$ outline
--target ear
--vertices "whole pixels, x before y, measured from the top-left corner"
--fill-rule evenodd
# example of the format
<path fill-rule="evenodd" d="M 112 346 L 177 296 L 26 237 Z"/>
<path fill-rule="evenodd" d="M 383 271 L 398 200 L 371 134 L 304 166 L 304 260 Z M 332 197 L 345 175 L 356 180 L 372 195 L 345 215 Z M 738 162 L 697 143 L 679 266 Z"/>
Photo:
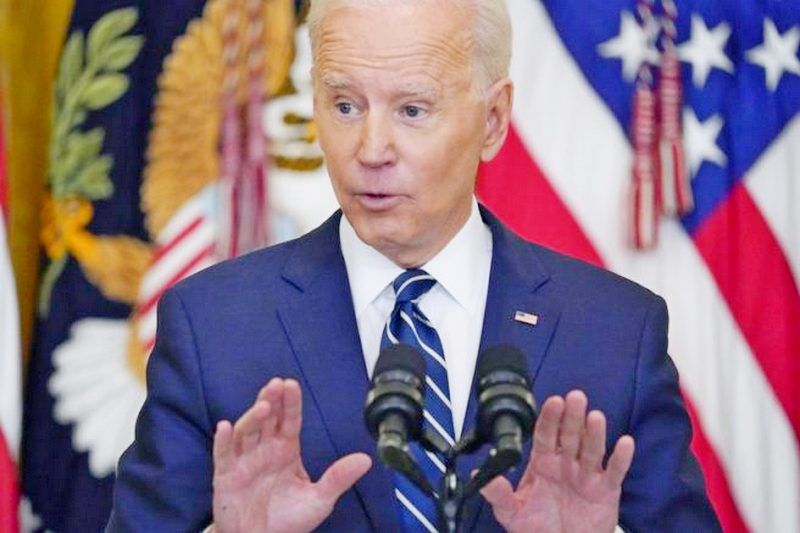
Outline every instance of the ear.
<path fill-rule="evenodd" d="M 486 162 L 491 161 L 497 154 L 505 141 L 510 124 L 514 90 L 513 83 L 510 78 L 506 77 L 496 82 L 487 90 L 486 97 L 487 112 L 486 121 L 486 134 L 481 153 L 481 161 Z"/>

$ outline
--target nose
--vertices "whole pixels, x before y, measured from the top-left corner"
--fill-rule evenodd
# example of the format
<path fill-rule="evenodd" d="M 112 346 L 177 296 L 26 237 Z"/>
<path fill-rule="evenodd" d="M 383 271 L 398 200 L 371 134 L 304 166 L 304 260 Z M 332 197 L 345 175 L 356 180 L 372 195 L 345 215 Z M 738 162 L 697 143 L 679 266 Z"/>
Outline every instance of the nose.
<path fill-rule="evenodd" d="M 377 169 L 393 165 L 396 161 L 396 152 L 391 120 L 388 114 L 372 109 L 362 124 L 358 157 L 359 163 L 365 167 L 373 169 Z"/>

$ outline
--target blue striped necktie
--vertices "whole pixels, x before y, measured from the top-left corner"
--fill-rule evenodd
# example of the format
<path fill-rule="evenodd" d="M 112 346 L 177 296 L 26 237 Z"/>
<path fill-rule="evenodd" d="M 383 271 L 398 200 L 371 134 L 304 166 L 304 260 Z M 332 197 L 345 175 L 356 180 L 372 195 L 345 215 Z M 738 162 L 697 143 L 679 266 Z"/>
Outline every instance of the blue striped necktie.
<path fill-rule="evenodd" d="M 422 269 L 405 270 L 393 283 L 396 299 L 395 306 L 385 326 L 381 343 L 381 347 L 401 343 L 410 345 L 419 349 L 426 361 L 424 425 L 436 431 L 450 444 L 454 443 L 454 432 L 446 365 L 442 346 L 437 332 L 418 306 L 419 299 L 436 284 L 436 280 Z M 395 492 L 405 532 L 437 531 L 437 512 L 435 500 L 421 491 L 401 475 L 395 474 Z M 426 451 L 415 442 L 410 447 L 415 458 L 433 487 L 439 487 L 439 482 L 444 471 L 444 462 L 442 457 L 435 453 Z"/>

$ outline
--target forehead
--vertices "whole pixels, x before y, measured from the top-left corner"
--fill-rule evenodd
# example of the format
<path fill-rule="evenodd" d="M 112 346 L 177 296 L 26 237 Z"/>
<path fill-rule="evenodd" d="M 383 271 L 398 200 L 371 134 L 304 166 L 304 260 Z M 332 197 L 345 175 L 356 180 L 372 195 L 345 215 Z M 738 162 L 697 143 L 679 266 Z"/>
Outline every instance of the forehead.
<path fill-rule="evenodd" d="M 414 76 L 439 80 L 460 77 L 471 68 L 473 37 L 470 15 L 461 2 L 438 0 L 403 0 L 395 2 L 372 3 L 368 2 L 349 2 L 333 3 L 326 12 L 320 27 L 315 50 L 315 68 L 327 85 L 347 84 L 347 76 L 357 71 L 363 74 L 385 76 L 391 74 L 407 80 Z M 404 81 L 412 87 L 416 82 Z"/>

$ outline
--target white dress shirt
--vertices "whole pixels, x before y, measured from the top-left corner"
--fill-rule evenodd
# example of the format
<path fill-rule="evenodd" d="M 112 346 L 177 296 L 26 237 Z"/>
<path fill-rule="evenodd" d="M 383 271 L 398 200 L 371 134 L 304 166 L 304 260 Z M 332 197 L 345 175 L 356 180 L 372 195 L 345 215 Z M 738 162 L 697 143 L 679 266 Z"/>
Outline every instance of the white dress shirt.
<path fill-rule="evenodd" d="M 479 348 L 489 281 L 492 253 L 492 236 L 490 230 L 481 219 L 477 203 L 474 198 L 471 213 L 465 224 L 444 248 L 421 268 L 438 281 L 419 301 L 420 308 L 436 329 L 441 341 L 447 366 L 453 420 L 456 440 L 460 439 Z M 392 283 L 404 270 L 376 250 L 360 240 L 346 217 L 342 215 L 340 225 L 341 248 L 346 267 L 366 367 L 370 377 L 377 362 L 384 327 L 394 307 L 395 299 Z"/>

